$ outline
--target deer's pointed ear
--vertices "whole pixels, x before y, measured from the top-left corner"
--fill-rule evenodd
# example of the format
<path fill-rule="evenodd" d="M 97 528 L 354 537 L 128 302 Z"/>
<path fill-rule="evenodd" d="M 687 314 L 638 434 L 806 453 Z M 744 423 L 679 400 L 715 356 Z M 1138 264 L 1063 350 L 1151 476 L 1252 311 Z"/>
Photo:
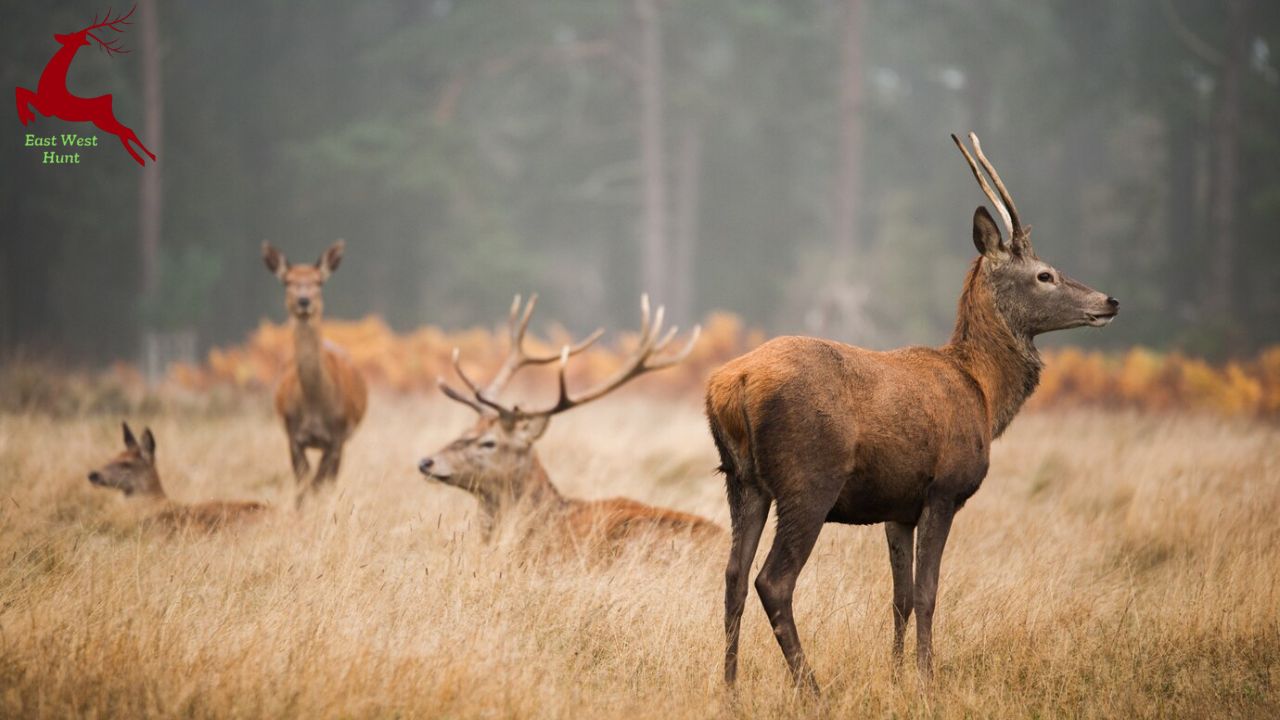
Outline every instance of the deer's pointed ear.
<path fill-rule="evenodd" d="M 521 420 L 517 425 L 515 429 L 516 433 L 530 442 L 535 441 L 543 435 L 549 426 L 550 417 L 540 415 Z"/>
<path fill-rule="evenodd" d="M 154 462 L 156 446 L 155 438 L 149 427 L 145 427 L 143 432 L 140 445 L 143 457 L 149 462 Z"/>
<path fill-rule="evenodd" d="M 138 443 L 131 429 L 125 421 L 122 421 L 123 441 L 126 449 L 133 450 L 138 449 Z"/>
<path fill-rule="evenodd" d="M 323 277 L 327 279 L 329 275 L 339 267 L 345 250 L 345 240 L 339 239 L 325 251 L 317 261 L 316 266 L 321 272 Z"/>
<path fill-rule="evenodd" d="M 1002 238 L 1000 230 L 996 223 L 987 210 L 985 206 L 978 206 L 973 216 L 973 240 L 976 248 L 983 256 L 996 261 L 1003 261 L 1008 259 L 1009 251 Z"/>
<path fill-rule="evenodd" d="M 283 281 L 288 270 L 288 264 L 286 256 L 267 242 L 264 242 L 262 246 L 262 255 L 265 265 L 269 271 Z"/>

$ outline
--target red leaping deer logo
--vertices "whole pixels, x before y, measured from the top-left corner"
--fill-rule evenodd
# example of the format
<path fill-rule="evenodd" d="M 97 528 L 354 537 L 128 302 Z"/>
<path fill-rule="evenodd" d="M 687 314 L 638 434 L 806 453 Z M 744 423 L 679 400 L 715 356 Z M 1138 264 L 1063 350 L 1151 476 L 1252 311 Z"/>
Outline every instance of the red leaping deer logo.
<path fill-rule="evenodd" d="M 93 32 L 97 31 L 105 37 L 106 30 L 122 34 L 134 11 L 135 5 L 128 13 L 112 19 L 110 9 L 103 21 L 99 23 L 96 14 L 91 25 L 72 34 L 55 34 L 54 39 L 62 45 L 47 64 L 40 77 L 36 93 L 21 87 L 16 88 L 16 99 L 19 118 L 24 126 L 34 119 L 33 108 L 45 117 L 53 116 L 69 122 L 91 122 L 102 131 L 118 136 L 126 150 L 140 166 L 146 162 L 131 145 L 135 145 L 154 162 L 157 157 L 144 146 L 132 129 L 119 122 L 114 115 L 112 107 L 113 96 L 108 94 L 92 98 L 77 97 L 69 91 L 66 84 L 69 67 L 78 50 L 94 41 L 109 55 L 130 52 L 119 47 L 117 38 L 104 40 Z"/>

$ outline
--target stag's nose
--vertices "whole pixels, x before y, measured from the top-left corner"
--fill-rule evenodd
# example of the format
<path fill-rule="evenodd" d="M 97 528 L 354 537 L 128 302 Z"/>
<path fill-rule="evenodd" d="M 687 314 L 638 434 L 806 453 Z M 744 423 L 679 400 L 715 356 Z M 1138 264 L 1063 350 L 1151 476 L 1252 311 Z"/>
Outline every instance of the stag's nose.
<path fill-rule="evenodd" d="M 1109 306 L 1114 309 L 1118 309 L 1119 303 L 1118 299 L 1109 296 L 1106 301 Z"/>
<path fill-rule="evenodd" d="M 299 297 L 297 301 L 300 308 L 306 309 L 310 306 L 311 300 L 309 297 L 303 296 Z"/>
<path fill-rule="evenodd" d="M 429 476 L 431 468 L 435 465 L 434 460 L 430 457 L 426 457 L 421 460 L 418 465 L 418 468 L 421 473 Z"/>

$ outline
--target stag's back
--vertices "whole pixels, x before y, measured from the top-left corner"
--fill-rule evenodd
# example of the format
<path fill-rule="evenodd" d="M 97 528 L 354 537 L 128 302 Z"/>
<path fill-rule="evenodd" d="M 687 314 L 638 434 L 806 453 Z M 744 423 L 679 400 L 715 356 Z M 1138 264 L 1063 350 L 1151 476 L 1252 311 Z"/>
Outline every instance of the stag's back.
<path fill-rule="evenodd" d="M 647 536 L 686 536 L 696 538 L 712 538 L 723 534 L 723 530 L 712 522 L 692 514 L 651 506 L 626 498 L 613 498 L 603 500 L 589 501 L 571 500 L 567 515 L 568 531 L 577 539 L 609 543 L 630 541 Z"/>
<path fill-rule="evenodd" d="M 952 464 L 975 462 L 975 453 L 984 454 L 990 435 L 982 396 L 973 380 L 940 349 L 915 347 L 880 353 L 811 337 L 782 337 L 768 342 L 723 366 L 709 379 L 706 403 L 712 433 L 720 450 L 733 466 L 722 468 L 750 482 L 785 483 L 824 478 L 837 485 L 855 478 L 861 482 L 847 491 L 863 493 L 849 499 L 875 510 L 904 501 L 904 513 L 910 512 L 923 484 Z"/>

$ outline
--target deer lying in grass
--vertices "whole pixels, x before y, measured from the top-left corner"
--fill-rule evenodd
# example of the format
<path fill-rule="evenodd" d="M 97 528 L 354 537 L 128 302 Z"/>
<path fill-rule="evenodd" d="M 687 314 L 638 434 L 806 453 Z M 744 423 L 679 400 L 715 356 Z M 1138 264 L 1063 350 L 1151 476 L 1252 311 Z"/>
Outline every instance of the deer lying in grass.
<path fill-rule="evenodd" d="M 147 501 L 156 506 L 152 518 L 162 524 L 173 527 L 191 526 L 210 530 L 257 515 L 268 507 L 264 504 L 250 501 L 213 501 L 194 504 L 179 503 L 169 498 L 162 485 L 156 466 L 156 441 L 150 429 L 145 427 L 140 443 L 135 437 L 127 423 L 122 423 L 125 449 L 100 468 L 88 473 L 88 481 L 95 486 L 119 490 L 127 497 Z"/>
<path fill-rule="evenodd" d="M 336 478 L 342 458 L 343 447 L 365 414 L 367 403 L 367 389 L 362 377 L 339 347 L 322 340 L 320 326 L 323 309 L 322 287 L 341 262 L 345 245 L 341 239 L 324 252 L 315 265 L 290 265 L 282 253 L 265 242 L 263 246 L 263 258 L 267 269 L 280 279 L 285 288 L 285 306 L 290 315 L 294 339 L 294 357 L 279 384 L 275 399 L 275 407 L 284 424 L 288 440 L 292 466 L 298 485 L 297 502 L 299 506 L 308 494 Z M 320 449 L 322 454 L 314 476 L 310 477 L 310 465 L 306 455 L 307 449 Z"/>
<path fill-rule="evenodd" d="M 481 389 L 462 371 L 457 348 L 452 356 L 455 370 L 472 394 L 469 398 L 439 379 L 440 389 L 450 398 L 475 410 L 479 417 L 471 428 L 432 456 L 422 459 L 418 468 L 424 476 L 475 494 L 490 528 L 510 507 L 525 506 L 545 515 L 538 522 L 562 532 L 578 545 L 614 544 L 655 531 L 703 536 L 721 533 L 719 527 L 702 518 L 689 514 L 650 506 L 624 498 L 590 501 L 563 497 L 552 483 L 533 446 L 546 430 L 552 416 L 601 397 L 641 375 L 675 365 L 687 357 L 700 333 L 697 327 L 681 351 L 658 358 L 676 336 L 676 327 L 662 334 L 663 311 L 660 307 L 651 322 L 647 297 L 642 302 L 642 323 L 638 347 L 614 375 L 593 388 L 570 397 L 565 377 L 569 358 L 587 348 L 601 336 L 600 330 L 573 346 L 565 346 L 560 353 L 540 356 L 527 354 L 522 344 L 537 299 L 532 296 L 522 313 L 519 295 L 509 311 L 509 355 L 487 386 Z M 553 405 L 536 411 L 500 404 L 495 398 L 519 369 L 529 365 L 543 365 L 559 361 L 559 397 Z"/>
<path fill-rule="evenodd" d="M 917 619 L 917 667 L 926 680 L 932 668 L 932 624 L 942 551 L 955 513 L 979 487 L 987 472 L 991 441 L 1000 436 L 1037 384 L 1042 362 L 1033 341 L 1037 334 L 1085 325 L 1104 326 L 1117 314 L 1118 301 L 1066 277 L 1037 256 L 1008 192 L 974 135 L 970 134 L 973 150 L 999 192 L 996 196 L 964 145 L 954 137 L 984 193 L 1002 217 L 1006 237 L 983 206 L 976 208 L 972 237 L 980 254 L 966 276 L 953 337 L 941 348 L 914 347 L 877 353 L 826 340 L 798 337 L 775 338 L 715 371 L 707 387 L 706 410 L 725 474 L 732 521 L 732 546 L 726 570 L 725 613 L 725 680 L 732 685 L 736 675 L 740 621 L 748 588 L 747 577 L 771 503 L 777 503 L 777 533 L 755 585 L 795 682 L 818 688 L 800 645 L 792 610 L 793 589 L 824 523 L 867 524 L 885 522 L 893 580 L 894 659 L 901 663 L 906 622 L 914 610 Z"/>

